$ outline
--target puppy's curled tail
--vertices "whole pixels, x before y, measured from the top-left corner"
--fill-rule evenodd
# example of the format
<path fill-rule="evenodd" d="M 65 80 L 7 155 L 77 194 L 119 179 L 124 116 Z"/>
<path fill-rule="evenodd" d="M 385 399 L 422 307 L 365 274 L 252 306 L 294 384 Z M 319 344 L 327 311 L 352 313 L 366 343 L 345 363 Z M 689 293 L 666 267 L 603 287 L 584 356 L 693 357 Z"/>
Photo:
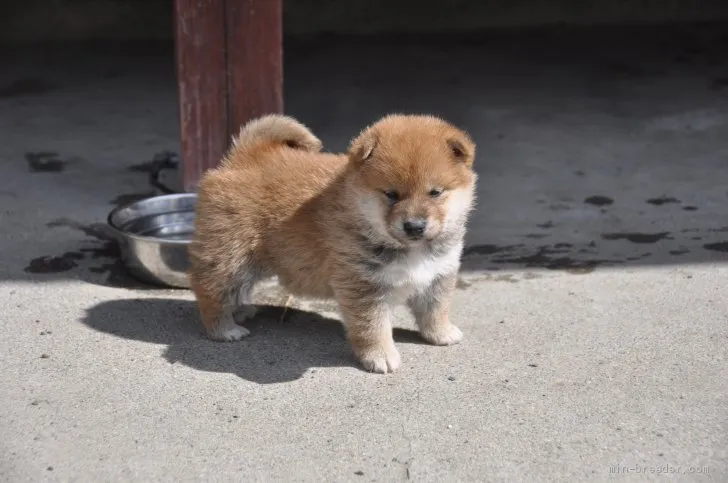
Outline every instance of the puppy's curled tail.
<path fill-rule="evenodd" d="M 292 117 L 276 114 L 270 114 L 252 120 L 243 125 L 238 135 L 233 138 L 233 150 L 242 151 L 248 150 L 262 143 L 278 144 L 285 145 L 293 149 L 298 149 L 313 152 L 319 152 L 322 148 L 322 142 L 305 126 Z"/>

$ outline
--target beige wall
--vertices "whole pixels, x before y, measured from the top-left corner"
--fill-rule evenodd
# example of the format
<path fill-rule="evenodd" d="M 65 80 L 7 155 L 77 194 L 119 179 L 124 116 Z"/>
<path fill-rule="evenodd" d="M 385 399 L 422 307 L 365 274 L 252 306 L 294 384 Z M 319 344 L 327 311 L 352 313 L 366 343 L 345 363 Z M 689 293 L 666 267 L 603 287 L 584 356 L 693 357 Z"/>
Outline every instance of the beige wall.
<path fill-rule="evenodd" d="M 337 0 L 284 0 L 285 30 L 290 33 L 341 32 L 365 33 L 403 31 L 452 31 L 511 26 L 526 26 L 559 23 L 581 24 L 604 23 L 728 20 L 728 0 Z M 169 39 L 172 33 L 172 0 L 9 0 L 0 2 L 0 42 L 14 41 L 73 40 L 96 38 Z"/>

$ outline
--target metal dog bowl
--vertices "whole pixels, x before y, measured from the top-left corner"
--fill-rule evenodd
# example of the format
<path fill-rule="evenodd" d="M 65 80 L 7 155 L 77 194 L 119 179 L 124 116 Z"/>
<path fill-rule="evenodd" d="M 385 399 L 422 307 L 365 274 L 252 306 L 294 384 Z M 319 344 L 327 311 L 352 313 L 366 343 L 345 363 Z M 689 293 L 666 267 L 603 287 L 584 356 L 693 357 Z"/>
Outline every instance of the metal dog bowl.
<path fill-rule="evenodd" d="M 108 216 L 108 224 L 115 234 L 121 249 L 122 260 L 132 276 L 149 283 L 180 288 L 189 288 L 190 284 L 187 273 L 189 261 L 188 256 L 188 249 L 194 229 L 196 194 L 185 193 L 157 196 L 136 202 L 114 209 Z"/>

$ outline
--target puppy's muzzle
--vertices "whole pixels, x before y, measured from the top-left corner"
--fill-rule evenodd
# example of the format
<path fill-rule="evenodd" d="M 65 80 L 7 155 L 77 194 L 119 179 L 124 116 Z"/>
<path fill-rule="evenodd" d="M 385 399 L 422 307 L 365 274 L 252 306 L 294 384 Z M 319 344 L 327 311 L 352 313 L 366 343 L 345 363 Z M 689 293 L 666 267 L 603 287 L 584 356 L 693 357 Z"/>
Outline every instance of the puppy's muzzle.
<path fill-rule="evenodd" d="M 427 220 L 423 219 L 411 219 L 403 222 L 403 229 L 406 235 L 411 239 L 415 240 L 423 238 L 427 227 Z"/>

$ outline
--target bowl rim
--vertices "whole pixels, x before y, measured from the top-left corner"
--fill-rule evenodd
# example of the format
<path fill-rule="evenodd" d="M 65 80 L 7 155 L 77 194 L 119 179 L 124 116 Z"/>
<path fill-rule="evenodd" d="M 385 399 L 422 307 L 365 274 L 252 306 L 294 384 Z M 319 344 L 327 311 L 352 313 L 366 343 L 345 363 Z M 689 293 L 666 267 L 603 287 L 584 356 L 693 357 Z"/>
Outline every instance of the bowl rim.
<path fill-rule="evenodd" d="M 198 197 L 196 193 L 174 193 L 172 194 L 158 195 L 124 204 L 113 209 L 107 216 L 107 225 L 117 236 L 121 236 L 128 239 L 134 239 L 142 241 L 149 241 L 173 245 L 190 245 L 190 240 L 172 240 L 151 236 L 144 236 L 125 231 L 116 226 L 112 221 L 114 215 L 123 210 L 151 199 L 169 199 L 194 198 Z"/>

